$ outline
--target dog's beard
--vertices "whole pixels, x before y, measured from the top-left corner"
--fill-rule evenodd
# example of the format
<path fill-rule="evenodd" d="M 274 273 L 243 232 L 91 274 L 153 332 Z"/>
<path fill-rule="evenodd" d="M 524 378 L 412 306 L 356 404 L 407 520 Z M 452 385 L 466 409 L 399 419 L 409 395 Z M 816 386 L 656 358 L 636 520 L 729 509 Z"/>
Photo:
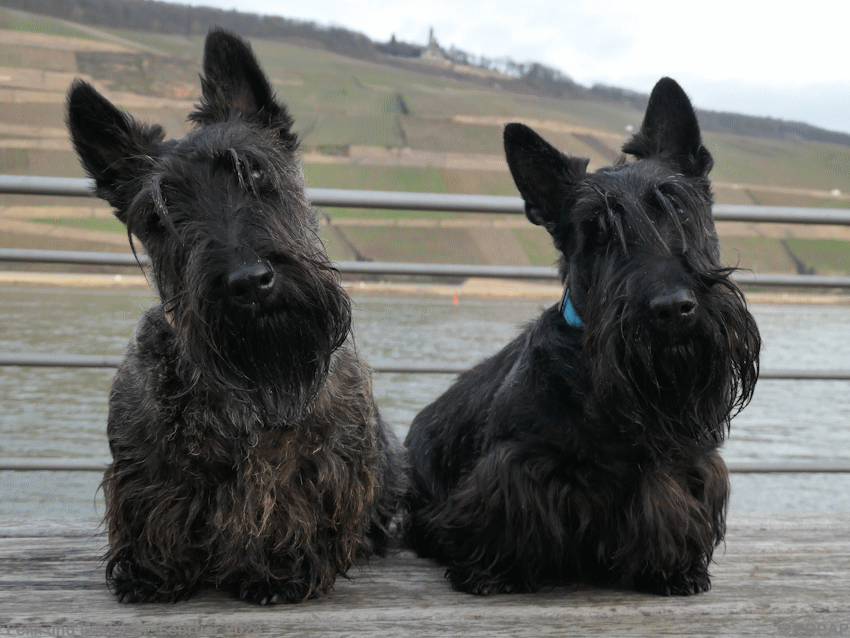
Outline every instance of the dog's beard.
<path fill-rule="evenodd" d="M 717 445 L 723 441 L 732 417 L 749 402 L 757 379 L 760 339 L 754 319 L 747 310 L 741 293 L 724 270 L 703 276 L 697 321 L 687 332 L 676 337 L 649 328 L 635 317 L 637 311 L 624 300 L 611 302 L 599 313 L 588 312 L 584 346 L 591 386 L 588 409 L 590 417 L 612 420 L 626 436 L 660 451 L 696 444 Z"/>
<path fill-rule="evenodd" d="M 179 371 L 185 387 L 208 393 L 212 401 L 240 403 L 256 411 L 260 421 L 270 425 L 296 422 L 306 414 L 327 377 L 333 353 L 343 344 L 349 334 L 351 318 L 350 300 L 337 281 L 337 274 L 327 262 L 287 265 L 285 271 L 276 273 L 281 282 L 270 303 L 257 306 L 241 306 L 215 294 L 208 282 L 189 282 L 188 287 L 196 293 L 174 295 L 164 306 L 175 331 L 180 354 Z"/>

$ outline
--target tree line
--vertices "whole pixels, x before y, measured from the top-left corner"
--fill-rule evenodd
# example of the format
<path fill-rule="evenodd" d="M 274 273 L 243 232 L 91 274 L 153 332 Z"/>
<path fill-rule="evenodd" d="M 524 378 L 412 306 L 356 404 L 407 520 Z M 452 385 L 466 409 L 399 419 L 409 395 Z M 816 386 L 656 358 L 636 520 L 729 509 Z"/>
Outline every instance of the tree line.
<path fill-rule="evenodd" d="M 319 25 L 313 22 L 220 9 L 168 3 L 154 0 L 57 0 L 3 0 L 4 6 L 93 26 L 110 27 L 188 36 L 199 35 L 204 37 L 212 26 L 218 26 L 246 37 L 267 39 L 300 38 L 315 41 L 331 51 L 358 58 L 372 59 L 376 58 L 376 50 L 371 40 L 364 35 L 347 29 Z"/>

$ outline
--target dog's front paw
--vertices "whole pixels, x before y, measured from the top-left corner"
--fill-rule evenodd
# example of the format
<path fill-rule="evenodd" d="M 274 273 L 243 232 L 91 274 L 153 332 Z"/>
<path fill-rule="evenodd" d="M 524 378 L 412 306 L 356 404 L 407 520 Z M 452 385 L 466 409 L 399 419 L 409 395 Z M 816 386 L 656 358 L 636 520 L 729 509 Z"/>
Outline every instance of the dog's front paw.
<path fill-rule="evenodd" d="M 189 586 L 184 584 L 178 585 L 170 591 L 165 590 L 159 578 L 149 571 L 130 561 L 119 561 L 113 565 L 107 576 L 107 583 L 110 590 L 121 603 L 164 602 L 175 602 L 192 595 L 193 589 Z"/>
<path fill-rule="evenodd" d="M 308 583 L 302 583 L 275 581 L 264 581 L 260 582 L 242 582 L 237 587 L 238 598 L 261 605 L 284 603 L 294 603 L 301 602 L 316 595 L 316 591 L 312 589 Z"/>
<path fill-rule="evenodd" d="M 645 572 L 636 577 L 634 581 L 634 587 L 639 591 L 665 596 L 676 595 L 686 596 L 701 593 L 709 590 L 711 586 L 709 573 L 703 565 L 685 572 L 674 573 L 669 576 L 658 572 Z"/>
<path fill-rule="evenodd" d="M 488 572 L 457 567 L 451 567 L 446 570 L 445 576 L 450 582 L 455 590 L 481 596 L 504 593 L 517 593 L 531 590 L 509 580 L 495 576 Z"/>

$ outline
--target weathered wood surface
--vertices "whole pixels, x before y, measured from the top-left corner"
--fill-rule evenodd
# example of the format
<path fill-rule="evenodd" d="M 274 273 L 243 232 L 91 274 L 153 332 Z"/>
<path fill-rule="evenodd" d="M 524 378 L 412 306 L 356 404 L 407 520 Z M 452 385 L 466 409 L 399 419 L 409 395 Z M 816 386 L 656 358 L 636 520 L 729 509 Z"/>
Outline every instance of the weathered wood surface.
<path fill-rule="evenodd" d="M 575 636 L 598 635 L 635 636 L 850 636 L 850 514 L 815 516 L 733 516 L 730 521 L 726 544 L 717 550 L 712 591 L 688 598 L 662 598 L 628 591 L 561 588 L 537 594 L 476 597 L 452 591 L 439 566 L 403 550 L 351 570 L 348 579 L 340 578 L 331 594 L 302 604 L 259 607 L 238 601 L 219 591 L 204 591 L 191 600 L 175 604 L 120 605 L 107 590 L 98 557 L 105 544 L 95 521 L 0 521 L 0 636 L 351 636 Z"/>

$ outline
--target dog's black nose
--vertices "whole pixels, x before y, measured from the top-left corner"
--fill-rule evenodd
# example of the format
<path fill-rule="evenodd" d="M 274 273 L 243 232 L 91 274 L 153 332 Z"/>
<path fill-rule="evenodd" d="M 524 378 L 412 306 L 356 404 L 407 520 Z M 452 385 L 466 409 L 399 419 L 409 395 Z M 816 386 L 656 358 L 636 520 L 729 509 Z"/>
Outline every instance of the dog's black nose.
<path fill-rule="evenodd" d="M 274 285 L 274 271 L 269 265 L 263 262 L 258 262 L 238 266 L 226 275 L 225 280 L 226 289 L 231 299 L 237 303 L 248 304 L 263 301 L 272 292 Z"/>
<path fill-rule="evenodd" d="M 686 327 L 694 320 L 698 303 L 693 292 L 685 288 L 681 288 L 657 295 L 650 300 L 649 307 L 652 318 L 658 328 L 673 330 Z"/>

